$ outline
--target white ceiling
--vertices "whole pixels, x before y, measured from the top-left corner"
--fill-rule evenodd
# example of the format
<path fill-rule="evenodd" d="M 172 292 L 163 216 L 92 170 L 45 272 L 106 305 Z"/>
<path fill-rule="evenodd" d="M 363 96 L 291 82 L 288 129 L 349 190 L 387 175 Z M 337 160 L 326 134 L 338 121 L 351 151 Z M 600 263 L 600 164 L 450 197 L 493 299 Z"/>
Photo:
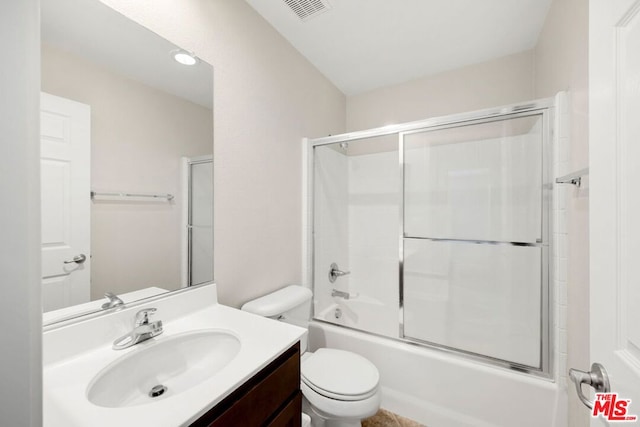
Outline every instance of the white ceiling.
<path fill-rule="evenodd" d="M 332 8 L 302 22 L 282 0 L 245 0 L 258 12 L 319 70 L 347 95 L 351 95 L 523 51 L 534 48 L 552 0 L 327 0 Z"/>
<path fill-rule="evenodd" d="M 41 34 L 42 42 L 79 56 L 125 76 L 208 108 L 212 108 L 213 98 L 213 71 L 212 66 L 202 61 L 195 67 L 185 67 L 174 61 L 170 53 L 176 46 L 144 27 L 134 22 L 97 0 L 41 0 Z"/>

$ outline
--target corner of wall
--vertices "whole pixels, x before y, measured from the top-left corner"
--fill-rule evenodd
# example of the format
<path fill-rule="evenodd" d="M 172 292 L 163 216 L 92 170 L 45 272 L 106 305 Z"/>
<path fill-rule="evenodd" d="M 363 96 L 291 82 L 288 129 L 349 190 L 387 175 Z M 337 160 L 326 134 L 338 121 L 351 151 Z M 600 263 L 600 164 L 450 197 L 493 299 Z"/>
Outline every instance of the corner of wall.
<path fill-rule="evenodd" d="M 5 209 L 0 209 L 0 222 L 3 226 L 3 255 L 0 259 L 0 272 L 3 284 L 0 306 L 0 340 L 3 344 L 2 359 L 0 366 L 0 412 L 3 425 L 26 426 L 42 426 L 42 319 L 40 257 L 40 201 L 38 109 L 40 96 L 40 47 L 39 0 L 3 2 L 0 15 L 0 47 L 12 60 L 3 64 L 0 82 L 0 125 L 3 141 L 0 145 L 0 191 Z"/>
<path fill-rule="evenodd" d="M 566 390 L 567 384 L 567 275 L 568 253 L 567 202 L 567 185 L 555 183 L 554 179 L 553 186 L 553 204 L 552 268 L 554 335 L 554 352 L 555 378 L 562 390 Z M 569 173 L 569 138 L 570 120 L 568 102 L 568 93 L 559 91 L 555 98 L 555 107 L 553 145 L 553 178 Z"/>

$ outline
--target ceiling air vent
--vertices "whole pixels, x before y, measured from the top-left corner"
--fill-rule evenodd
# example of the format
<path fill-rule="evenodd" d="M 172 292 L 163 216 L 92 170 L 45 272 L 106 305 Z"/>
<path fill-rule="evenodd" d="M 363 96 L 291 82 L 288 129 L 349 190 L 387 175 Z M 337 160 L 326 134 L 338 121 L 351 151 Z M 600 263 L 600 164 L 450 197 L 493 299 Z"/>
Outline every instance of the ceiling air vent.
<path fill-rule="evenodd" d="M 331 8 L 331 7 L 327 0 L 284 0 L 285 4 L 303 21 L 307 20 L 324 12 Z"/>

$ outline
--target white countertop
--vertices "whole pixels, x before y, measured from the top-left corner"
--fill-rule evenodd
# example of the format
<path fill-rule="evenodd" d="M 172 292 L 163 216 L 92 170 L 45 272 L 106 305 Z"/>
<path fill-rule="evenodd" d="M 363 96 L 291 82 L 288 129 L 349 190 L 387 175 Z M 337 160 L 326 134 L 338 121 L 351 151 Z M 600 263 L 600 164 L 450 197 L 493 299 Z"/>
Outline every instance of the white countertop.
<path fill-rule="evenodd" d="M 300 339 L 306 331 L 301 328 L 257 316 L 218 304 L 215 295 L 215 284 L 164 298 L 149 304 L 126 309 L 119 312 L 45 332 L 44 337 L 44 427 L 154 426 L 173 427 L 187 425 L 196 420 Z M 121 357 L 183 332 L 212 328 L 227 330 L 241 339 L 241 347 L 239 353 L 223 370 L 181 394 L 162 396 L 142 405 L 118 408 L 106 408 L 95 405 L 87 399 L 87 388 L 92 379 L 106 366 Z M 135 313 L 146 306 L 158 308 L 154 320 L 162 320 L 164 324 L 164 333 L 155 338 L 127 349 L 116 351 L 111 348 L 113 340 L 130 331 Z"/>

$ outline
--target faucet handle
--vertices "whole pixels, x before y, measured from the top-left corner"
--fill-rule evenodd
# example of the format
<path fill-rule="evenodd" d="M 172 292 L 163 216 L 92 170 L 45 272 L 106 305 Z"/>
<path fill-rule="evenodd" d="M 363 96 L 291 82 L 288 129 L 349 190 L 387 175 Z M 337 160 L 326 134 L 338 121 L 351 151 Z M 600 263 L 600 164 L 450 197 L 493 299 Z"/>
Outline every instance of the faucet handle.
<path fill-rule="evenodd" d="M 104 296 L 109 300 L 100 307 L 103 309 L 109 309 L 115 307 L 124 305 L 124 303 L 118 296 L 111 292 L 105 292 Z"/>
<path fill-rule="evenodd" d="M 336 263 L 332 263 L 330 266 L 329 274 L 328 275 L 330 283 L 334 283 L 338 277 L 344 276 L 350 274 L 350 271 L 341 271 Z"/>
<path fill-rule="evenodd" d="M 135 326 L 139 326 L 149 324 L 149 317 L 154 314 L 157 310 L 156 308 L 147 308 L 137 312 L 135 318 Z"/>

